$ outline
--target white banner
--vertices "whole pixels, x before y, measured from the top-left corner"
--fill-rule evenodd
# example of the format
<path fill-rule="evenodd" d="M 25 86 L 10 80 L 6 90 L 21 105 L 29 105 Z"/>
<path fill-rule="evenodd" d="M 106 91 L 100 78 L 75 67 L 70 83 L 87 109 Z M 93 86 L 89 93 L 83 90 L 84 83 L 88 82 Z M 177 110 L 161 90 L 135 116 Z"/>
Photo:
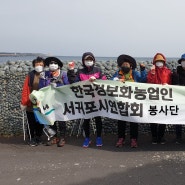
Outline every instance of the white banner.
<path fill-rule="evenodd" d="M 113 119 L 129 121 L 129 122 L 150 123 L 179 124 L 185 124 L 185 86 L 162 85 L 142 83 L 128 82 L 124 83 L 116 81 L 104 80 L 97 80 L 92 83 L 88 81 L 80 82 L 55 88 L 51 86 L 46 87 L 37 91 L 33 91 L 29 98 L 33 101 L 37 101 L 42 114 L 52 123 L 57 120 L 65 121 L 70 120 L 84 118 L 91 118 L 97 116 L 108 117 Z"/>

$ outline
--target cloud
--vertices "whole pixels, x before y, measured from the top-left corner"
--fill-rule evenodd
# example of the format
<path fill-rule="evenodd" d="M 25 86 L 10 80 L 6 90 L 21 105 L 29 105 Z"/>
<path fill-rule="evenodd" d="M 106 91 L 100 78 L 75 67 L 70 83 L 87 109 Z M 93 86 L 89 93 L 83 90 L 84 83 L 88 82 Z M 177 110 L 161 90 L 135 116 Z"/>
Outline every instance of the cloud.
<path fill-rule="evenodd" d="M 12 1 L 8 0 L 1 2 L 0 13 L 1 31 L 0 40 L 4 44 L 0 46 L 0 51 L 31 52 L 35 51 L 40 52 L 67 55 L 80 55 L 85 51 L 90 50 L 96 52 L 96 55 L 103 56 L 116 56 L 120 53 L 127 53 L 136 56 L 145 56 L 149 57 L 154 55 L 156 50 L 164 51 L 167 56 L 178 56 L 183 52 L 184 42 L 183 36 L 185 29 L 183 15 L 185 4 L 183 1 L 179 2 L 163 0 L 148 1 L 142 0 L 138 1 L 132 0 L 119 0 L 115 1 L 111 0 L 96 0 L 92 1 L 84 0 L 67 0 L 69 1 L 61 0 L 33 0 L 28 2 L 23 0 Z"/>

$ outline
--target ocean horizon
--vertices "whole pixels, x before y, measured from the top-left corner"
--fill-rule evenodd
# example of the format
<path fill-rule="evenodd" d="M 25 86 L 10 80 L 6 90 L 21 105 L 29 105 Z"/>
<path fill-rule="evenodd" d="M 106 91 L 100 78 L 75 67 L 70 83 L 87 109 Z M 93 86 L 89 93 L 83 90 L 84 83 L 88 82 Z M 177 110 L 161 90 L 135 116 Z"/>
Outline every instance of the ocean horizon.
<path fill-rule="evenodd" d="M 38 57 L 35 54 L 35 56 L 33 55 L 21 56 L 17 55 L 19 56 L 0 56 L 0 63 L 5 63 L 9 61 L 31 61 Z M 56 57 L 60 59 L 60 60 L 64 62 L 69 61 L 81 61 L 82 56 L 54 56 Z M 116 61 L 117 59 L 117 57 L 95 57 L 96 59 L 96 61 Z M 135 58 L 137 62 L 146 61 L 152 61 L 153 57 L 133 57 Z M 166 59 L 168 60 L 166 61 L 176 61 L 179 59 L 175 57 L 171 57 Z M 48 56 L 43 56 L 41 57 L 45 58 Z"/>

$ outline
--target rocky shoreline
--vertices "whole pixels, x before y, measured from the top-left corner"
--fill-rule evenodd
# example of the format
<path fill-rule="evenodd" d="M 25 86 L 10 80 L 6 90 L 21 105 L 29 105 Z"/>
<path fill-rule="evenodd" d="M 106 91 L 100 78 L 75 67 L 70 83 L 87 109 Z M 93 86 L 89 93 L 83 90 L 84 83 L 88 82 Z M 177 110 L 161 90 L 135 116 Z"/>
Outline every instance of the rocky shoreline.
<path fill-rule="evenodd" d="M 24 79 L 28 72 L 32 70 L 32 61 L 8 61 L 8 62 L 0 64 L 0 77 L 1 75 L 0 82 L 1 86 L 0 87 L 0 136 L 15 136 L 23 134 L 22 127 L 23 115 L 21 111 L 19 106 L 21 97 L 21 93 Z M 107 77 L 109 79 L 115 72 L 118 69 L 116 61 L 97 61 L 96 66 L 100 67 L 102 71 Z M 116 133 L 117 129 L 117 125 L 115 120 L 112 120 L 108 118 L 103 118 L 103 131 L 106 135 L 106 133 Z M 168 61 L 167 66 L 172 70 L 177 67 L 178 64 L 177 61 Z M 140 128 L 140 132 L 149 132 L 149 124 L 141 124 Z M 67 124 L 67 130 L 70 135 L 73 124 L 73 121 L 69 121 Z M 146 70 L 149 70 L 152 65 L 150 60 L 142 62 L 146 65 Z M 81 67 L 81 61 L 75 61 L 76 69 Z M 174 131 L 173 127 L 174 126 L 170 125 L 167 127 L 167 131 Z M 67 61 L 64 61 L 63 71 L 67 70 Z M 78 126 L 76 125 L 73 134 L 77 134 Z M 136 69 L 139 70 L 139 61 Z"/>

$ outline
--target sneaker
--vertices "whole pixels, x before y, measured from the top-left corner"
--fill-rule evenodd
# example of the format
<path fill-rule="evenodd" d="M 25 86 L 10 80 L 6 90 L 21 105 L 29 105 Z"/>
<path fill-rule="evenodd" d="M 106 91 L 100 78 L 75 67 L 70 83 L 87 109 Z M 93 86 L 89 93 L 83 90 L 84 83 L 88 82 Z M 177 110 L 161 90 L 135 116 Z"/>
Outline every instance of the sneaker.
<path fill-rule="evenodd" d="M 118 138 L 118 140 L 116 144 L 116 147 L 122 147 L 124 144 L 124 138 Z"/>
<path fill-rule="evenodd" d="M 154 137 L 152 139 L 152 144 L 157 144 L 157 139 L 158 138 Z"/>
<path fill-rule="evenodd" d="M 29 145 L 33 147 L 36 146 L 37 146 L 37 144 L 35 140 L 36 139 L 31 139 L 31 142 L 30 140 Z"/>
<path fill-rule="evenodd" d="M 96 146 L 99 147 L 103 146 L 102 139 L 101 137 L 97 137 L 96 140 Z"/>
<path fill-rule="evenodd" d="M 91 142 L 90 138 L 85 138 L 83 145 L 84 148 L 90 147 L 88 146 L 92 143 Z"/>
<path fill-rule="evenodd" d="M 59 141 L 59 139 L 55 137 L 52 138 L 51 138 L 46 142 L 46 146 L 50 146 L 54 144 L 57 144 Z"/>
<path fill-rule="evenodd" d="M 45 145 L 46 146 L 51 146 L 52 144 L 51 139 L 47 141 Z"/>
<path fill-rule="evenodd" d="M 138 147 L 137 142 L 137 140 L 135 139 L 131 139 L 131 147 L 133 148 L 137 148 Z"/>
<path fill-rule="evenodd" d="M 166 140 L 163 138 L 161 138 L 161 140 L 160 138 L 158 142 L 163 145 L 164 144 L 166 144 Z"/>
<path fill-rule="evenodd" d="M 65 145 L 65 141 L 64 138 L 61 138 L 57 144 L 58 147 L 63 147 Z"/>

